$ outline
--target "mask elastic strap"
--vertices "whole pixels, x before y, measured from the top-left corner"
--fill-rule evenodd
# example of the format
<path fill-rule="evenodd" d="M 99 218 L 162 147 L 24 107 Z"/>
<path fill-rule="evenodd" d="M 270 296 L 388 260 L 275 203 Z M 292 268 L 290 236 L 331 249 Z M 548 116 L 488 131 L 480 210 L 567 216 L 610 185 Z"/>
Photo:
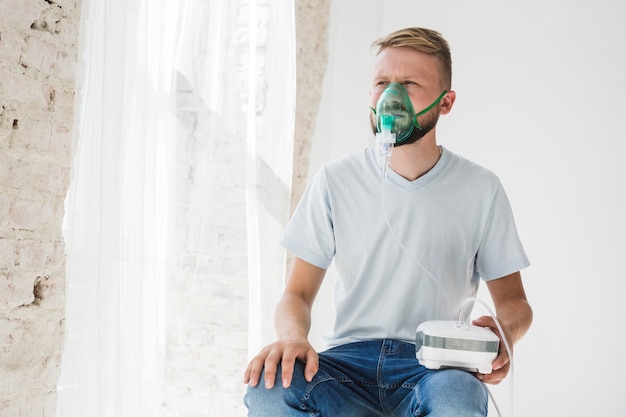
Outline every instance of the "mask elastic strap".
<path fill-rule="evenodd" d="M 418 117 L 426 113 L 432 109 L 435 105 L 437 105 L 440 100 L 446 95 L 448 91 L 444 90 L 436 100 L 423 110 L 418 113 L 414 115 L 414 124 L 418 129 L 422 130 L 421 126 L 420 126 L 418 121 Z"/>

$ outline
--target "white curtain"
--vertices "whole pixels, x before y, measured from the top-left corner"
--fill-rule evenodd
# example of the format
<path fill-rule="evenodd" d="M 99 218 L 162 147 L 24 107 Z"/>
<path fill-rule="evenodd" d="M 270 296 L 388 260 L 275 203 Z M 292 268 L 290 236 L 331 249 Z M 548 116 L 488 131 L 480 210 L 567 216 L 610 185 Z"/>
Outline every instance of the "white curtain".
<path fill-rule="evenodd" d="M 164 268 L 171 216 L 171 179 L 174 138 L 172 104 L 174 49 L 177 31 L 178 2 L 174 0 L 88 0 L 82 2 L 82 20 L 78 72 L 75 131 L 71 185 L 66 204 L 65 232 L 67 261 L 66 332 L 61 379 L 58 389 L 57 416 L 70 417 L 86 416 L 129 417 L 158 415 L 162 390 L 164 350 Z"/>
<path fill-rule="evenodd" d="M 241 377 L 248 347 L 253 351 L 273 337 L 272 308 L 283 287 L 285 254 L 276 244 L 288 217 L 293 147 L 295 104 L 295 36 L 293 0 L 83 0 L 80 59 L 78 67 L 75 134 L 71 183 L 66 204 L 65 230 L 67 260 L 66 335 L 56 417 L 122 417 L 243 415 Z M 193 337 L 204 324 L 201 315 L 215 311 L 224 318 L 246 313 L 250 320 L 241 320 L 242 340 L 220 333 L 211 322 L 201 331 L 205 339 Z M 243 259 L 242 265 L 216 258 L 228 248 L 212 248 L 223 239 L 239 251 L 233 259 Z M 213 307 L 210 300 L 224 301 L 210 292 L 216 287 L 230 289 L 232 305 Z M 214 354 L 216 346 L 198 346 L 202 344 L 231 343 L 219 347 L 219 352 L 235 352 L 236 360 L 227 362 Z M 229 202 L 240 198 L 241 218 L 218 197 L 227 193 Z M 227 264 L 231 269 L 217 275 L 202 265 Z M 241 312 L 240 299 L 248 300 L 248 310 Z M 222 381 L 218 389 L 209 383 L 213 378 Z M 180 363 L 196 364 L 192 368 L 178 369 Z M 215 229 L 226 238 L 214 240 Z"/>
<path fill-rule="evenodd" d="M 273 311 L 283 289 L 285 274 L 285 252 L 277 244 L 289 218 L 289 206 L 292 184 L 295 114 L 296 56 L 294 1 L 276 0 L 263 7 L 252 5 L 250 16 L 250 32 L 255 33 L 254 28 L 263 28 L 250 41 L 250 66 L 257 69 L 250 72 L 249 85 L 258 94 L 250 95 L 247 107 L 248 118 L 246 148 L 246 191 L 249 273 L 249 355 L 255 355 L 261 347 L 275 339 Z"/>

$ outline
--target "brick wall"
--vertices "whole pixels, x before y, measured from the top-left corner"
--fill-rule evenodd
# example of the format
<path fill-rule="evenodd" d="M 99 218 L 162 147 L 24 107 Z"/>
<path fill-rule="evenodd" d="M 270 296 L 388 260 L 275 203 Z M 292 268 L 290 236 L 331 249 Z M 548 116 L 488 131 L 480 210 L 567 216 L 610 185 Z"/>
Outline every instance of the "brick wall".
<path fill-rule="evenodd" d="M 294 210 L 306 186 L 309 167 L 309 154 L 321 97 L 323 79 L 326 72 L 328 57 L 328 36 L 330 13 L 330 0 L 296 0 L 296 36 L 297 48 L 296 52 L 297 62 L 296 123 L 293 169 L 291 211 Z"/>
<path fill-rule="evenodd" d="M 49 1 L 39 0 L 0 0 L 0 416 L 53 416 L 63 338 L 65 268 L 64 245 L 61 230 L 64 198 L 69 184 L 71 129 L 73 118 L 74 85 L 80 0 Z"/>

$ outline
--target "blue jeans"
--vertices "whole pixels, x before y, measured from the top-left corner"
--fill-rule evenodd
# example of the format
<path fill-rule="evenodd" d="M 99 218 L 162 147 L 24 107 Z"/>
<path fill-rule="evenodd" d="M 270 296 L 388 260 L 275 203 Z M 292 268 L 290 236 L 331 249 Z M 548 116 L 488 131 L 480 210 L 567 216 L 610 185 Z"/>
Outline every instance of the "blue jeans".
<path fill-rule="evenodd" d="M 484 384 L 468 372 L 456 370 L 430 370 L 420 365 L 415 356 L 415 348 L 413 344 L 391 340 L 377 340 L 349 344 L 331 349 L 319 354 L 319 371 L 310 383 L 304 379 L 304 364 L 297 362 L 291 386 L 285 389 L 280 384 L 280 368 L 277 375 L 277 382 L 272 389 L 265 389 L 262 375 L 256 387 L 248 387 L 244 402 L 248 409 L 248 417 L 401 417 L 418 416 L 441 417 L 483 417 L 487 416 L 488 394 Z"/>

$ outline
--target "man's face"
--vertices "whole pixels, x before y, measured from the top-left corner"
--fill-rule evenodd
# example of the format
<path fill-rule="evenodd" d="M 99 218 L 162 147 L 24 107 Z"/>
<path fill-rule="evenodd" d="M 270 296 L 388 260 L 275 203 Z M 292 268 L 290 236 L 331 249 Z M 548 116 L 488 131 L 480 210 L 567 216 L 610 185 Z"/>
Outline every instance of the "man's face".
<path fill-rule="evenodd" d="M 375 108 L 379 98 L 387 86 L 393 82 L 401 83 L 405 88 L 413 107 L 417 113 L 428 106 L 441 94 L 442 88 L 439 75 L 439 63 L 437 58 L 406 47 L 388 47 L 381 51 L 375 59 L 373 69 L 373 84 L 370 92 L 371 100 L 371 107 Z M 415 128 L 407 140 L 398 145 L 413 143 L 423 137 L 435 127 L 440 113 L 440 106 L 436 105 L 430 111 L 419 117 L 419 123 L 422 129 Z M 372 131 L 376 133 L 376 122 L 375 115 L 371 114 Z"/>

